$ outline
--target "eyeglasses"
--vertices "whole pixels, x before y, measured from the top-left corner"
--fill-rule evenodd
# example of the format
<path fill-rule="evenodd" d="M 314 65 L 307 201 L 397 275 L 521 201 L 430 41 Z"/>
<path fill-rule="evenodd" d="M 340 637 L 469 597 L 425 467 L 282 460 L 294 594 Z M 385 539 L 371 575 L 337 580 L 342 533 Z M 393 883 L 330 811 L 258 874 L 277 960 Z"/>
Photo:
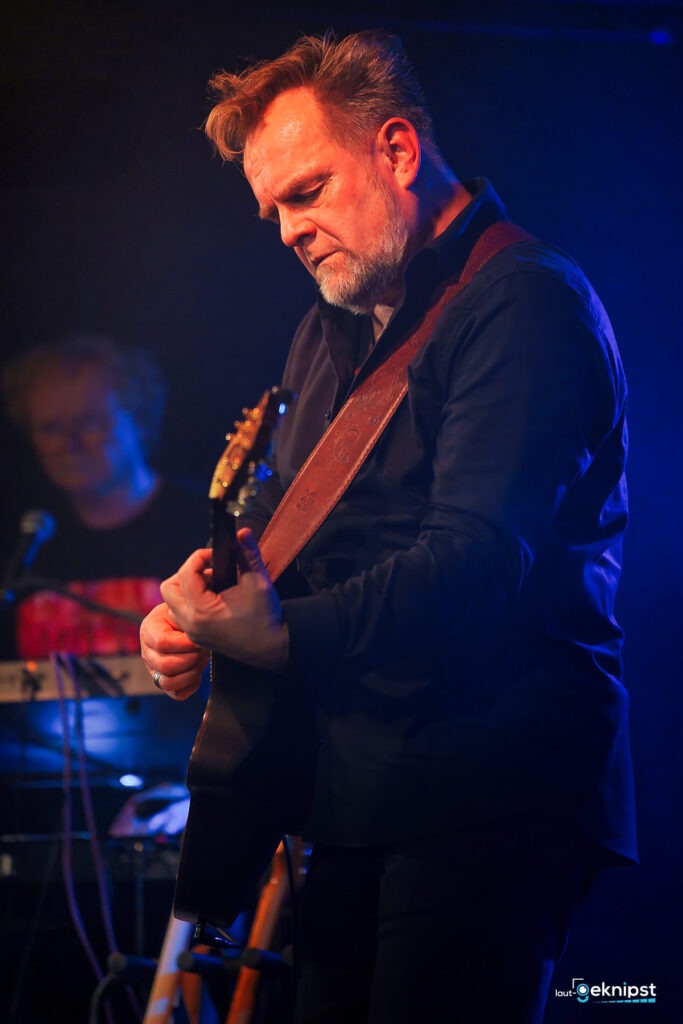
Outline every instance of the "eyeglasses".
<path fill-rule="evenodd" d="M 111 434 L 114 427 L 114 421 L 111 415 L 104 413 L 100 414 L 88 414 L 68 420 L 60 419 L 49 420 L 35 424 L 30 432 L 34 443 L 42 449 L 59 449 L 75 439 L 79 441 L 84 445 L 95 445 Z"/>

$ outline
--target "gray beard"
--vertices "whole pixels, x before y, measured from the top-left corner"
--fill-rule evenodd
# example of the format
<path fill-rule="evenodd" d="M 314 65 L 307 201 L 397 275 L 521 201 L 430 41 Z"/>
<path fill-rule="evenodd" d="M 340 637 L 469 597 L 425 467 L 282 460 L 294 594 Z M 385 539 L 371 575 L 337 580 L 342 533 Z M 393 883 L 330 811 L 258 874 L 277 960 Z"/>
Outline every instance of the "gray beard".
<path fill-rule="evenodd" d="M 387 222 L 380 236 L 372 248 L 361 254 L 345 252 L 345 264 L 339 271 L 321 267 L 317 281 L 322 296 L 328 303 L 345 309 L 357 315 L 368 314 L 387 297 L 387 292 L 394 289 L 401 281 L 409 239 L 408 230 L 398 210 L 392 195 L 385 192 L 387 207 Z"/>

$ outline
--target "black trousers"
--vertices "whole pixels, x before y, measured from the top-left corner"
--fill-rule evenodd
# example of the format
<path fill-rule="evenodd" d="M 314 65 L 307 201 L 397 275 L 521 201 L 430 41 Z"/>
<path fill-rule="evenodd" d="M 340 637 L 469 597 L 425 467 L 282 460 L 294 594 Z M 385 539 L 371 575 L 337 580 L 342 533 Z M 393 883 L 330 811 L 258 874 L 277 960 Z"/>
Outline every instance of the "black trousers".
<path fill-rule="evenodd" d="M 477 830 L 371 848 L 314 847 L 300 904 L 301 949 L 297 993 L 297 1024 L 487 1024 L 490 1020 L 514 1024 L 537 1024 L 541 1021 L 554 968 L 565 947 L 572 913 L 590 884 L 586 858 L 578 842 L 552 824 L 530 824 L 503 835 L 493 830 Z"/>

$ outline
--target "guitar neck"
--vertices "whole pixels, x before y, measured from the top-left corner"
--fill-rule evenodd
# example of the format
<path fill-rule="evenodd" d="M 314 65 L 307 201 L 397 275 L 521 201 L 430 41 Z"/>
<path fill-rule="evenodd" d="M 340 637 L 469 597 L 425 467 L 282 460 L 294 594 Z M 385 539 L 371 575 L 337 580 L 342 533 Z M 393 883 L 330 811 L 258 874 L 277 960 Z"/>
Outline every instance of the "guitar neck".
<path fill-rule="evenodd" d="M 211 689 L 188 768 L 187 782 L 190 793 L 190 808 L 184 832 L 176 885 L 175 911 L 182 920 L 229 926 L 246 902 L 273 855 L 284 828 L 284 812 L 290 795 L 290 777 L 281 764 L 286 751 L 286 768 L 297 761 L 297 752 L 290 753 L 291 726 L 309 718 L 300 714 L 298 704 L 284 707 L 285 728 L 281 733 L 273 709 L 282 703 L 273 675 L 235 662 L 214 650 L 211 656 Z M 236 584 L 239 565 L 238 530 L 261 485 L 270 475 L 268 464 L 274 429 L 295 395 L 285 390 L 274 388 L 264 394 L 257 408 L 243 410 L 244 418 L 226 438 L 228 445 L 216 465 L 209 490 L 212 524 L 213 558 L 212 591 L 219 594 Z M 270 780 L 263 795 L 262 777 Z M 257 812 L 256 805 L 262 798 L 266 805 Z M 275 766 L 273 786 L 270 778 Z"/>
<path fill-rule="evenodd" d="M 228 588 L 235 585 L 237 581 L 237 560 L 238 546 L 236 537 L 237 527 L 237 519 L 226 507 L 225 503 L 218 499 L 211 499 L 211 524 L 213 555 L 213 568 L 211 588 L 214 593 L 219 593 Z"/>

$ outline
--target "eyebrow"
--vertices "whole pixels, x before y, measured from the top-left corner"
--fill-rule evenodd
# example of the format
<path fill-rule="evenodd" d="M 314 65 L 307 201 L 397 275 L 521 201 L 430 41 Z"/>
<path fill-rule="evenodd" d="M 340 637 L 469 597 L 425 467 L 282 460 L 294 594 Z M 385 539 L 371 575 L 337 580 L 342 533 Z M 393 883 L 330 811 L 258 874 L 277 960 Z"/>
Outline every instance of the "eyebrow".
<path fill-rule="evenodd" d="M 326 183 L 331 177 L 331 173 L 327 172 L 323 172 L 315 174 L 305 173 L 290 181 L 282 193 L 281 201 L 286 203 L 299 194 L 308 190 L 319 187 Z M 272 220 L 277 219 L 277 210 L 274 204 L 264 207 L 259 207 L 258 215 L 260 220 Z"/>
<path fill-rule="evenodd" d="M 267 207 L 259 207 L 258 214 L 259 219 L 263 221 L 271 221 L 277 219 L 277 211 L 275 206 L 271 205 Z"/>

